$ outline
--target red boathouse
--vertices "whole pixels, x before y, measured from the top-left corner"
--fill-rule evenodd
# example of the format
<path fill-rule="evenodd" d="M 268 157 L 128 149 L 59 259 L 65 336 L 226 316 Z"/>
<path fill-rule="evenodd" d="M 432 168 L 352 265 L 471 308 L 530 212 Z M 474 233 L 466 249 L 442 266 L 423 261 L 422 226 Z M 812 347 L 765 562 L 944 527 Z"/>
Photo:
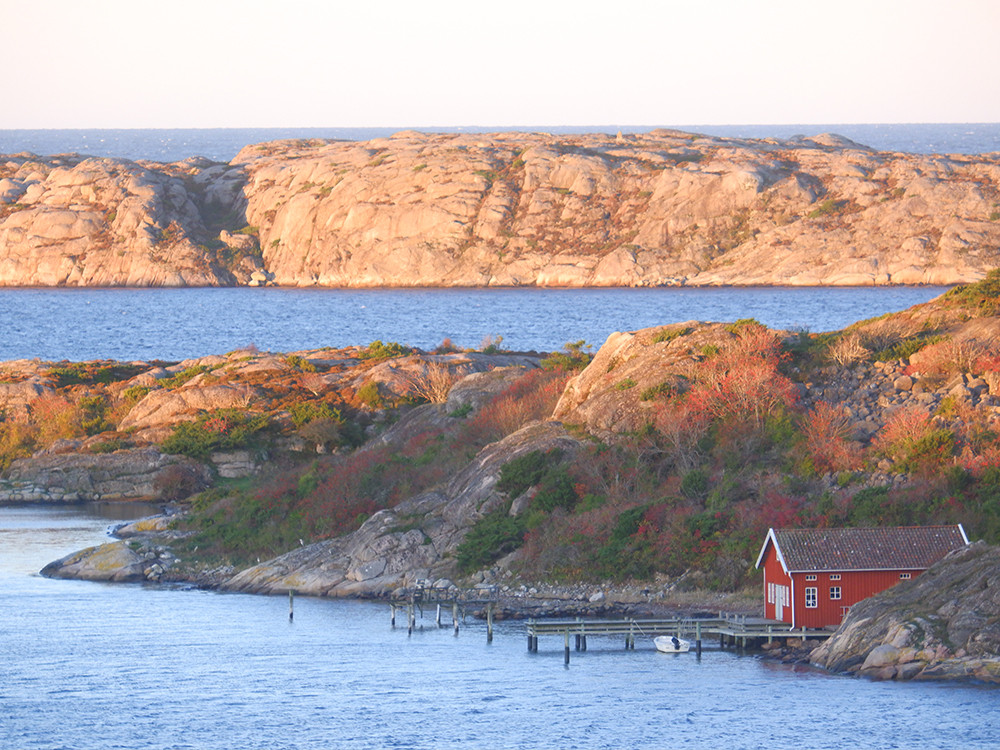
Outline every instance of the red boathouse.
<path fill-rule="evenodd" d="M 770 529 L 757 559 L 756 568 L 764 568 L 765 617 L 799 627 L 819 628 L 837 626 L 853 604 L 919 574 L 953 550 L 968 545 L 968 539 L 960 523 L 954 526 L 875 528 Z"/>

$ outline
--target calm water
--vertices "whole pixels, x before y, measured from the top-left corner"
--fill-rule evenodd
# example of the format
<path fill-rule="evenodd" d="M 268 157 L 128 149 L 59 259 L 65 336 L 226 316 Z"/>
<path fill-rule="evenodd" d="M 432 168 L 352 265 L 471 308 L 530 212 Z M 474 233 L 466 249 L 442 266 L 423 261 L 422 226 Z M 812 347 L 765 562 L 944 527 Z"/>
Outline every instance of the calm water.
<path fill-rule="evenodd" d="M 73 152 L 91 155 L 170 162 L 199 155 L 217 161 L 228 162 L 246 145 L 287 138 L 322 138 L 362 140 L 388 136 L 401 130 L 412 129 L 428 132 L 467 132 L 526 131 L 558 133 L 596 132 L 613 134 L 620 130 L 625 133 L 647 133 L 653 126 L 607 125 L 594 126 L 455 127 L 451 128 L 408 126 L 372 128 L 285 128 L 84 130 L 80 129 L 0 130 L 0 155 L 27 151 L 42 155 Z M 1000 123 L 926 123 L 912 124 L 885 123 L 877 124 L 679 125 L 670 125 L 686 131 L 728 137 L 759 138 L 836 133 L 877 149 L 917 153 L 980 153 L 1000 151 Z"/>
<path fill-rule="evenodd" d="M 297 598 L 294 625 L 287 621 L 287 600 L 141 585 L 116 585 L 43 579 L 34 573 L 48 561 L 103 539 L 108 520 L 82 508 L 7 507 L 0 512 L 0 747 L 21 750 L 147 748 L 207 750 L 309 748 L 626 748 L 994 748 L 1000 732 L 999 691 L 977 686 L 875 683 L 785 667 L 726 652 L 665 656 L 640 640 L 635 651 L 625 652 L 616 639 L 591 639 L 588 652 L 574 653 L 569 668 L 563 666 L 562 643 L 541 641 L 539 654 L 527 653 L 523 623 L 499 622 L 493 644 L 487 644 L 483 624 L 470 619 L 455 637 L 450 627 L 436 629 L 431 612 L 410 638 L 404 628 L 391 629 L 385 605 Z"/>
<path fill-rule="evenodd" d="M 478 347 L 486 336 L 502 336 L 506 349 L 552 351 L 582 339 L 598 348 L 610 333 L 690 320 L 727 321 L 751 317 L 779 329 L 835 330 L 860 320 L 929 300 L 945 290 L 936 286 L 893 288 L 605 289 L 565 290 L 515 289 L 407 290 L 322 290 L 225 288 L 149 289 L 0 289 L 0 360 L 36 357 L 52 360 L 121 359 L 175 359 L 223 353 L 253 344 L 261 350 L 285 352 L 327 346 L 363 345 L 375 340 L 395 341 L 430 350 L 448 336 L 459 347 Z"/>

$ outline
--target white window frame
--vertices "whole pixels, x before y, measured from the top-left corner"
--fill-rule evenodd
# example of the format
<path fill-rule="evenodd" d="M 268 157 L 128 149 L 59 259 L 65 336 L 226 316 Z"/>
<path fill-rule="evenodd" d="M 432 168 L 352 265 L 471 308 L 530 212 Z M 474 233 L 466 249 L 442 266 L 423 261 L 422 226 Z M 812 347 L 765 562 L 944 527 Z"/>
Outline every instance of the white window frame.
<path fill-rule="evenodd" d="M 841 574 L 830 574 L 829 579 L 829 580 L 834 581 L 840 581 L 841 579 Z"/>
<path fill-rule="evenodd" d="M 831 586 L 829 590 L 830 601 L 837 601 L 841 600 L 842 596 L 842 591 L 841 586 Z"/>
<path fill-rule="evenodd" d="M 817 579 L 817 575 L 815 574 L 806 574 L 805 579 L 807 581 L 816 581 Z"/>
<path fill-rule="evenodd" d="M 805 603 L 805 608 L 818 608 L 818 587 L 805 587 L 804 591 Z"/>
<path fill-rule="evenodd" d="M 910 580 L 911 578 L 911 573 L 907 572 L 903 572 L 905 573 L 900 573 L 899 578 L 901 580 Z"/>

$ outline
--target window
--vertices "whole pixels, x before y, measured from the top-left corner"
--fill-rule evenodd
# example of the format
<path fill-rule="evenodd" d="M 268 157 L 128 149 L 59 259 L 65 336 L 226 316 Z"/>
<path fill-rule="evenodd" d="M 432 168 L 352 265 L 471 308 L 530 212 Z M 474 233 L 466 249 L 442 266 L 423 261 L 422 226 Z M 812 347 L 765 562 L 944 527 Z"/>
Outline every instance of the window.
<path fill-rule="evenodd" d="M 832 581 L 837 581 L 841 580 L 841 574 L 830 574 L 829 579 Z"/>
<path fill-rule="evenodd" d="M 831 586 L 829 590 L 831 600 L 841 600 L 841 586 Z"/>
<path fill-rule="evenodd" d="M 816 608 L 818 605 L 818 587 L 805 587 L 805 608 Z"/>
<path fill-rule="evenodd" d="M 817 579 L 817 575 L 815 574 L 808 574 L 804 577 L 806 581 L 816 581 Z"/>
<path fill-rule="evenodd" d="M 911 573 L 901 573 L 899 577 L 901 581 L 902 580 L 909 580 L 911 577 Z"/>

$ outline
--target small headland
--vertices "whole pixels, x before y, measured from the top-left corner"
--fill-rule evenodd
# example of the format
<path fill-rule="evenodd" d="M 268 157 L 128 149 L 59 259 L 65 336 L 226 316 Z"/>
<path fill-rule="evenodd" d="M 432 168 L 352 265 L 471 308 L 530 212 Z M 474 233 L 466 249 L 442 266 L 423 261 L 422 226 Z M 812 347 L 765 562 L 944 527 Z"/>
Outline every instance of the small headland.
<path fill-rule="evenodd" d="M 419 351 L 394 342 L 290 353 L 242 351 L 181 362 L 8 362 L 0 365 L 0 391 L 7 409 L 0 430 L 3 501 L 55 502 L 132 497 L 163 503 L 165 516 L 123 527 L 112 547 L 77 554 L 46 569 L 46 574 L 121 580 L 177 581 L 243 592 L 384 599 L 423 580 L 444 588 L 494 587 L 505 616 L 563 616 L 760 611 L 759 580 L 752 564 L 769 527 L 962 523 L 972 539 L 1000 542 L 1000 277 L 995 271 L 977 284 L 960 287 L 927 304 L 823 335 L 773 331 L 750 319 L 726 324 L 691 321 L 613 335 L 592 355 L 584 341 L 549 354 L 507 352 L 495 340 L 474 351 L 457 351 L 445 342 L 435 351 Z"/>

